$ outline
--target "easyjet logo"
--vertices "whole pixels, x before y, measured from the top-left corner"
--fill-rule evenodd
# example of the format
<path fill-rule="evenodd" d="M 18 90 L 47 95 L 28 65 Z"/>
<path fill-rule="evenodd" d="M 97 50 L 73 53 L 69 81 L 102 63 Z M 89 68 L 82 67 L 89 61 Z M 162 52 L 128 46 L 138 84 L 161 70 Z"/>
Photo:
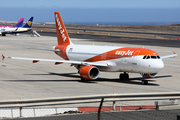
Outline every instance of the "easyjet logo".
<path fill-rule="evenodd" d="M 118 55 L 122 55 L 133 56 L 131 55 L 135 52 L 133 51 L 127 50 L 129 51 L 116 51 L 116 53 L 114 54 Z"/>
<path fill-rule="evenodd" d="M 63 40 L 64 43 L 66 41 L 66 37 L 64 33 L 64 29 L 62 29 L 62 27 L 57 14 L 56 15 L 56 20 L 58 27 L 59 30 L 62 36 Z"/>
<path fill-rule="evenodd" d="M 32 23 L 33 22 L 29 21 L 27 23 L 30 27 Z"/>

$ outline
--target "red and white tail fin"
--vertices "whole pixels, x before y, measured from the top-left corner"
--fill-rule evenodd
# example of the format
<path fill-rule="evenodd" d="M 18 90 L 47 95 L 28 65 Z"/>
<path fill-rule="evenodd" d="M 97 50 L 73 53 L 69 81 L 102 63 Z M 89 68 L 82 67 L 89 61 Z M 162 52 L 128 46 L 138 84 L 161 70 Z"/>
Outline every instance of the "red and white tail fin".
<path fill-rule="evenodd" d="M 55 13 L 55 19 L 56 27 L 57 37 L 58 45 L 70 45 L 71 43 L 70 39 L 67 33 L 66 29 L 62 20 L 59 12 L 55 12 L 54 15 Z"/>

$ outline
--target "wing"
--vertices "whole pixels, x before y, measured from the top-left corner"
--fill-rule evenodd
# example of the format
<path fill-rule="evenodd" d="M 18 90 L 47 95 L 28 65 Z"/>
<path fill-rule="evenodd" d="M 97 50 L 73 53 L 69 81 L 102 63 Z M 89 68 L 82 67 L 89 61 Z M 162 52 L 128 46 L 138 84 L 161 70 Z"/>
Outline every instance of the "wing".
<path fill-rule="evenodd" d="M 5 57 L 2 53 L 2 60 L 4 60 L 6 58 L 14 59 L 25 60 L 29 60 L 33 62 L 31 63 L 36 63 L 41 61 L 50 62 L 54 62 L 55 64 L 56 65 L 64 63 L 67 63 L 75 65 L 90 65 L 102 67 L 108 67 L 108 63 L 106 62 L 101 61 L 103 62 L 89 62 L 77 61 L 63 60 L 48 59 L 44 59 L 34 58 L 30 58 L 16 57 Z"/>
<path fill-rule="evenodd" d="M 172 57 L 174 57 L 178 55 L 173 51 L 174 54 L 166 55 L 160 56 L 161 59 Z"/>

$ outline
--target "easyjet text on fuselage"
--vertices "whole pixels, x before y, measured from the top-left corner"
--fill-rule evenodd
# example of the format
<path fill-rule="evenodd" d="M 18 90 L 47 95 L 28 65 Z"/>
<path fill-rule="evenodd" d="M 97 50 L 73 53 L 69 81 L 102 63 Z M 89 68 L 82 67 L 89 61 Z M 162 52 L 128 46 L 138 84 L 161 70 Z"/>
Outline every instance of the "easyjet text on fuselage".
<path fill-rule="evenodd" d="M 131 55 L 135 52 L 133 51 L 127 50 L 129 51 L 116 51 L 115 53 L 116 55 L 120 55 L 125 56 L 123 55 L 128 56 L 133 56 Z"/>

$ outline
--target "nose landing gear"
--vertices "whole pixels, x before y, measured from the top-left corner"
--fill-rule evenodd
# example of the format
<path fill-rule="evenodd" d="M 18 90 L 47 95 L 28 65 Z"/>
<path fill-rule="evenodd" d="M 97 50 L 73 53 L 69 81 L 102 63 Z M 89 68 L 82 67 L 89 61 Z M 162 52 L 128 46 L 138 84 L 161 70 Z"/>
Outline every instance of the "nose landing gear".
<path fill-rule="evenodd" d="M 142 85 L 147 85 L 148 83 L 147 79 L 146 81 L 145 78 L 145 74 L 142 74 L 143 78 L 142 83 Z"/>
<path fill-rule="evenodd" d="M 122 80 L 129 80 L 129 74 L 125 72 L 123 74 L 122 72 L 119 76 L 119 79 Z M 144 79 L 146 78 L 146 76 L 145 78 L 146 74 L 141 74 L 143 78 L 142 83 L 142 85 L 148 85 L 148 81 Z"/>

